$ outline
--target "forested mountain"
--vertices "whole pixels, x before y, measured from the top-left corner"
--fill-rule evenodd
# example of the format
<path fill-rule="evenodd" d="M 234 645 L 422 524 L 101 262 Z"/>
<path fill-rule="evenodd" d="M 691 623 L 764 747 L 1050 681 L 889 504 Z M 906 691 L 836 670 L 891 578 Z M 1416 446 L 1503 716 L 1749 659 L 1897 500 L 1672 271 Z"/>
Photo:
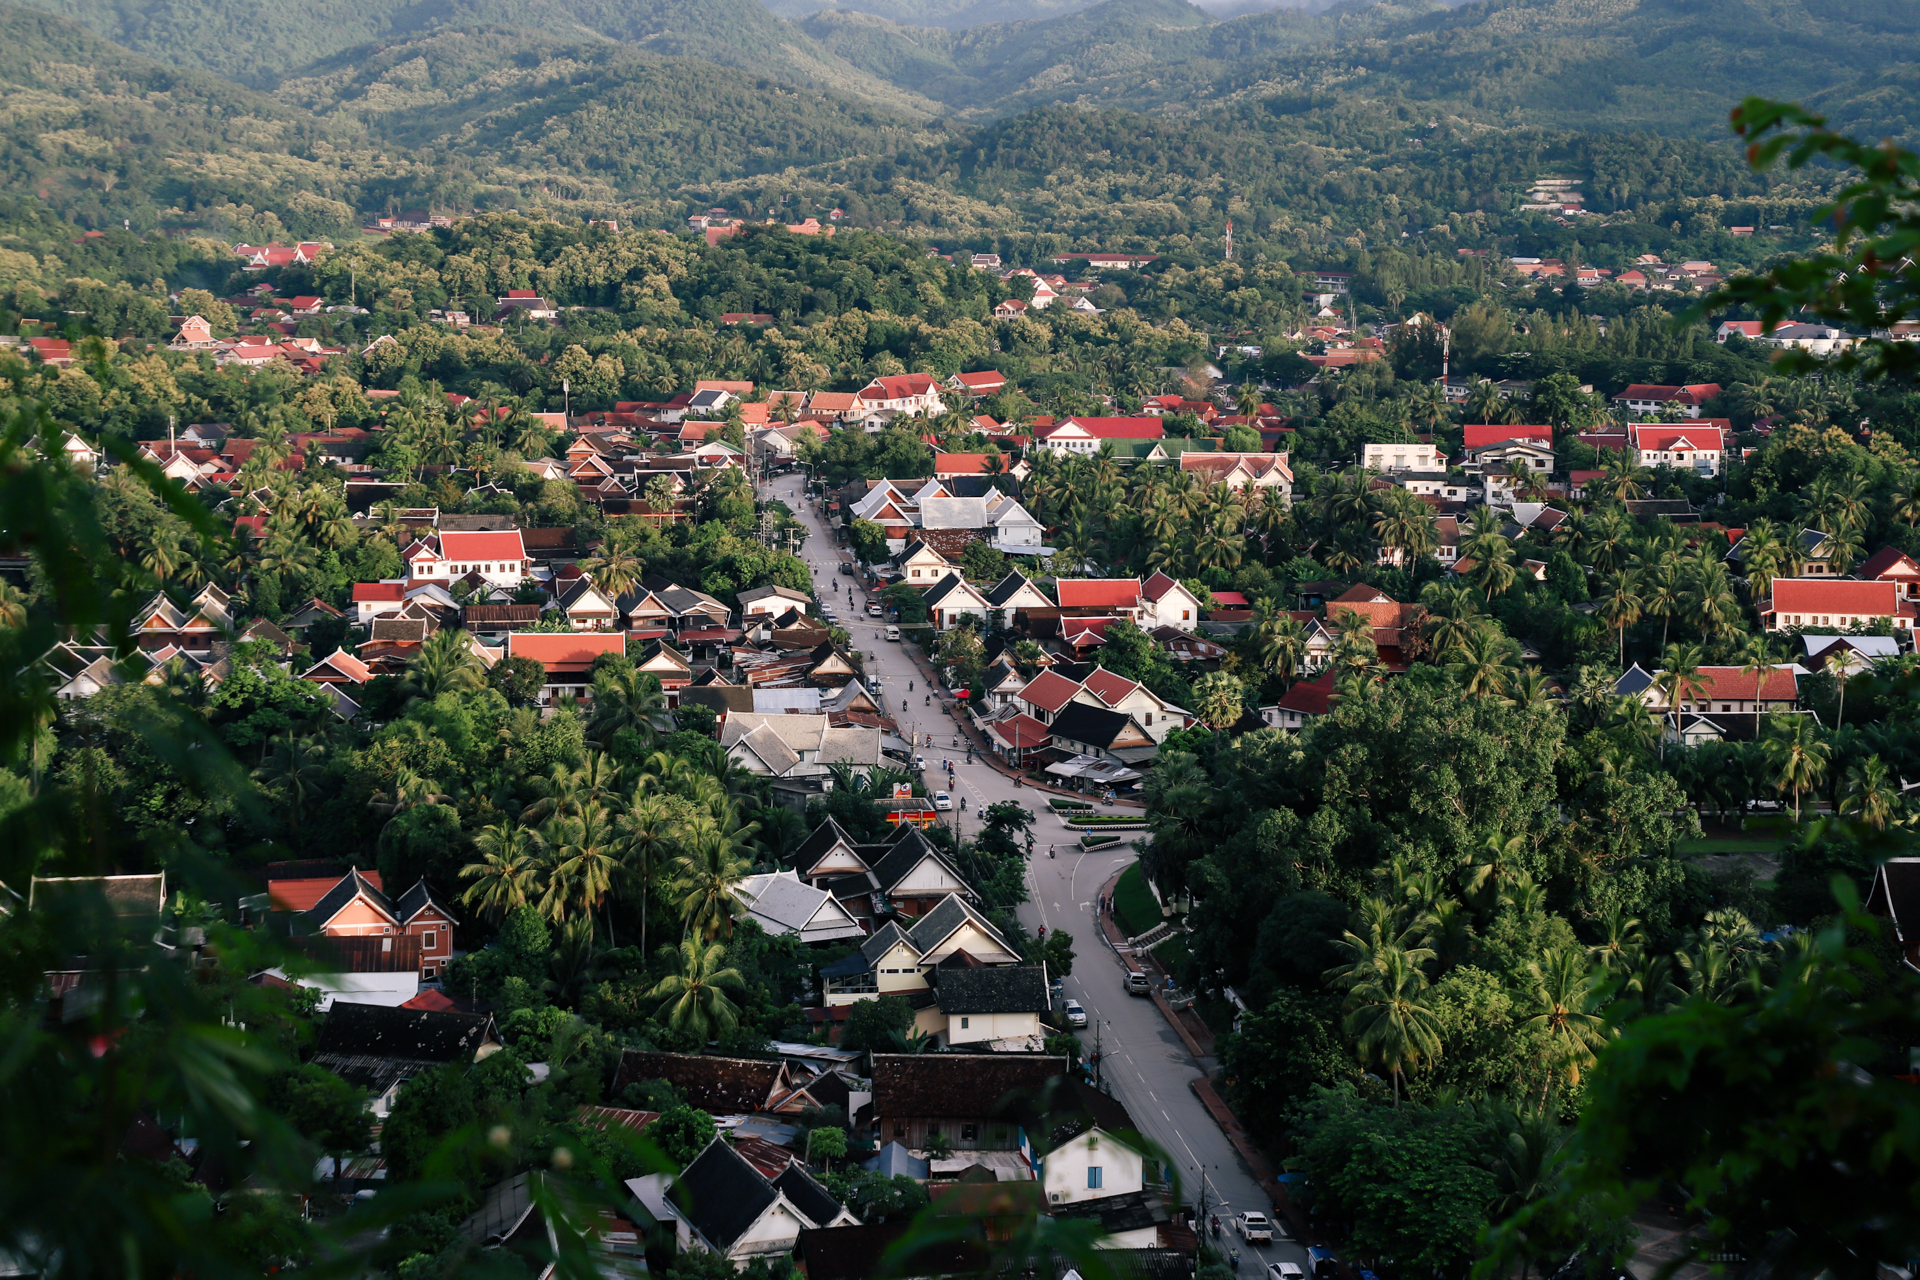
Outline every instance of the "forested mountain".
<path fill-rule="evenodd" d="M 167 63 L 206 70 L 261 89 L 348 51 L 406 41 L 432 32 L 507 25 L 573 41 L 603 37 L 663 55 L 689 57 L 773 74 L 790 83 L 850 91 L 907 111 L 932 109 L 911 91 L 854 70 L 756 0 L 450 0 L 258 0 L 141 0 L 139 4 L 99 0 L 29 0 L 32 6 L 60 14 L 121 45 Z"/>

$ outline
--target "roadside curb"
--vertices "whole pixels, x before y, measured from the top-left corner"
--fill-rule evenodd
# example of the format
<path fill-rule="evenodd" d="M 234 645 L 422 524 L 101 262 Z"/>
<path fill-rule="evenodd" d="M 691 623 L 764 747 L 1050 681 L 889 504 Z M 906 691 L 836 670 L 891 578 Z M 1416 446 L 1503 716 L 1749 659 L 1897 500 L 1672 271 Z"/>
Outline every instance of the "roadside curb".
<path fill-rule="evenodd" d="M 1304 1224 L 1300 1222 L 1270 1161 L 1252 1142 L 1244 1128 L 1221 1097 L 1211 1078 L 1203 1076 L 1190 1081 L 1190 1087 L 1232 1145 L 1253 1178 L 1267 1196 L 1275 1211 L 1287 1219 L 1291 1231 L 1297 1240 L 1305 1241 Z"/>

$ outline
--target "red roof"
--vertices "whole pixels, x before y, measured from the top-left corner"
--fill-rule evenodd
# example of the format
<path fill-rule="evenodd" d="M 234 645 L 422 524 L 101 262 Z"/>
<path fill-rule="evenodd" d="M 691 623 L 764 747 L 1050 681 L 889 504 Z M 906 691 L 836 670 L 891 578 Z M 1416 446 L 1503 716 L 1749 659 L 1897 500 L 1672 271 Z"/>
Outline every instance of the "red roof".
<path fill-rule="evenodd" d="M 1663 402 L 1670 402 L 1686 406 L 1700 405 L 1719 396 L 1722 390 L 1718 383 L 1677 385 L 1632 384 L 1613 398 L 1617 400 Z"/>
<path fill-rule="evenodd" d="M 1294 685 L 1276 704 L 1281 709 L 1311 716 L 1323 715 L 1327 713 L 1333 693 L 1334 672 L 1329 671 L 1314 680 Z"/>
<path fill-rule="evenodd" d="M 1084 687 L 1111 707 L 1140 687 L 1138 683 L 1101 667 L 1096 667 L 1083 683 Z"/>
<path fill-rule="evenodd" d="M 1816 579 L 1776 578 L 1772 584 L 1771 611 L 1777 613 L 1827 615 L 1893 616 L 1897 610 L 1897 584 L 1892 581 L 1863 581 Z"/>
<path fill-rule="evenodd" d="M 1138 607 L 1141 595 L 1141 582 L 1136 578 L 1121 579 L 1061 579 L 1056 583 L 1060 608 L 1096 608 L 1105 609 Z"/>
<path fill-rule="evenodd" d="M 541 663 L 549 670 L 583 670 L 604 653 L 625 654 L 626 635 L 622 632 L 588 633 L 555 633 L 513 632 L 508 635 L 508 656 L 530 658 Z"/>
<path fill-rule="evenodd" d="M 934 472 L 936 476 L 986 474 L 986 464 L 989 457 L 998 457 L 1001 470 L 1005 471 L 1007 463 L 1004 456 L 981 453 L 936 453 L 934 459 Z"/>
<path fill-rule="evenodd" d="M 1552 426 L 1522 425 L 1472 424 L 1464 426 L 1464 448 L 1472 450 L 1509 441 L 1530 441 L 1552 447 Z"/>
<path fill-rule="evenodd" d="M 353 602 L 388 602 L 404 600 L 404 584 L 395 582 L 354 583 L 352 598 Z"/>
<path fill-rule="evenodd" d="M 881 399 L 893 400 L 925 395 L 938 389 L 934 377 L 923 374 L 903 374 L 875 378 L 858 393 L 863 400 Z"/>
<path fill-rule="evenodd" d="M 1074 417 L 1065 419 L 1045 435 L 1050 437 L 1070 423 L 1093 437 L 1103 439 L 1160 439 L 1165 437 L 1165 426 L 1160 418 L 1151 416 L 1131 417 Z"/>
<path fill-rule="evenodd" d="M 1230 607 L 1249 607 L 1250 603 L 1244 593 L 1235 591 L 1211 591 L 1215 604 Z"/>
<path fill-rule="evenodd" d="M 408 1009 L 440 1012 L 457 1010 L 457 1005 L 452 999 L 439 990 L 429 989 L 402 1003 L 399 1007 Z"/>
<path fill-rule="evenodd" d="M 266 523 L 267 517 L 263 515 L 237 517 L 234 522 L 235 533 L 241 528 L 245 528 L 257 537 L 263 535 Z"/>
<path fill-rule="evenodd" d="M 342 877 L 328 877 L 269 880 L 268 893 L 271 905 L 277 909 L 290 912 L 302 912 L 310 910 L 330 890 L 338 883 Z M 362 871 L 361 874 L 374 888 L 384 890 L 379 871 Z"/>
<path fill-rule="evenodd" d="M 1920 576 L 1920 565 L 1895 547 L 1885 546 L 1861 565 L 1856 576 L 1870 580 L 1892 576 L 1905 577 Z"/>
<path fill-rule="evenodd" d="M 974 391 L 986 391 L 997 390 L 1005 385 L 1006 380 L 1004 375 L 996 371 L 986 371 L 957 374 L 955 380 L 968 389 Z"/>
<path fill-rule="evenodd" d="M 520 530 L 500 531 L 446 531 L 439 535 L 443 557 L 450 560 L 465 561 L 524 561 L 526 556 Z"/>
<path fill-rule="evenodd" d="M 994 734 L 1009 745 L 1021 750 L 1035 749 L 1049 745 L 1052 737 L 1046 725 L 1023 712 L 1013 716 L 991 722 L 989 727 Z"/>
<path fill-rule="evenodd" d="M 1696 423 L 1672 424 L 1635 424 L 1630 427 L 1635 448 L 1645 452 L 1702 450 L 1721 451 L 1725 447 L 1723 435 L 1719 428 L 1702 426 Z"/>
<path fill-rule="evenodd" d="M 1793 701 L 1797 696 L 1797 677 L 1791 669 L 1775 667 L 1762 674 L 1746 672 L 1737 667 L 1702 667 L 1698 669 L 1700 679 L 1693 692 L 1681 701 L 1702 701 L 1713 699 L 1731 701 Z"/>
<path fill-rule="evenodd" d="M 1041 673 L 1028 683 L 1019 695 L 1020 699 L 1045 711 L 1054 712 L 1065 706 L 1082 686 L 1050 670 Z"/>

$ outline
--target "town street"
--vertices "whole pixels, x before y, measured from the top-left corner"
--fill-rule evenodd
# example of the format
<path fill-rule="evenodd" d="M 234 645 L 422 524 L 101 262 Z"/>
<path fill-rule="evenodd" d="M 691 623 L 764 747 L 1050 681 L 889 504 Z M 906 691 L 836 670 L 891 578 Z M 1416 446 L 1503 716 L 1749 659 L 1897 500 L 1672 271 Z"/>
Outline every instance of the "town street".
<path fill-rule="evenodd" d="M 803 554 L 813 569 L 819 594 L 840 616 L 905 737 L 919 741 L 928 766 L 925 782 L 930 792 L 945 787 L 944 760 L 955 765 L 954 803 L 968 808 L 941 815 L 967 833 L 987 805 L 1013 799 L 1035 813 L 1034 854 L 1028 869 L 1030 901 L 1018 909 L 1028 931 L 1065 929 L 1074 940 L 1075 972 L 1065 980 L 1066 993 L 1086 1007 L 1090 1025 L 1079 1033 L 1090 1053 L 1098 1043 L 1104 1055 L 1103 1076 L 1143 1131 L 1179 1167 L 1184 1202 L 1196 1203 L 1204 1176 L 1209 1214 L 1217 1212 L 1223 1224 L 1222 1248 L 1241 1246 L 1243 1272 L 1259 1276 L 1268 1262 L 1306 1263 L 1305 1249 L 1289 1240 L 1247 1250 L 1226 1227 L 1231 1214 L 1250 1208 L 1270 1213 L 1270 1204 L 1188 1084 L 1202 1073 L 1152 1000 L 1127 995 L 1122 985 L 1123 966 L 1106 942 L 1094 915 L 1093 899 L 1103 883 L 1134 856 L 1109 850 L 1080 853 L 1074 834 L 1046 809 L 1043 793 L 1013 786 L 1013 780 L 988 763 L 966 764 L 966 740 L 955 725 L 956 702 L 927 690 L 925 678 L 899 644 L 885 641 L 883 626 L 864 612 L 868 599 L 858 583 L 838 570 L 851 553 L 836 547 L 819 514 L 801 497 L 802 477 L 777 477 L 769 492 L 792 508 L 810 531 Z"/>

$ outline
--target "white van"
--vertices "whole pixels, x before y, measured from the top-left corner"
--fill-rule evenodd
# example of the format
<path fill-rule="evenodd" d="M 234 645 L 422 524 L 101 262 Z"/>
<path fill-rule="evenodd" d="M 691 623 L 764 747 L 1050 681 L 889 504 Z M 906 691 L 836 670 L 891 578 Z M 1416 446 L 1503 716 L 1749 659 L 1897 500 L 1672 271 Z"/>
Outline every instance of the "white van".
<path fill-rule="evenodd" d="M 885 638 L 889 641 L 898 642 L 901 637 L 900 628 L 896 625 L 888 625 L 885 630 Z"/>

